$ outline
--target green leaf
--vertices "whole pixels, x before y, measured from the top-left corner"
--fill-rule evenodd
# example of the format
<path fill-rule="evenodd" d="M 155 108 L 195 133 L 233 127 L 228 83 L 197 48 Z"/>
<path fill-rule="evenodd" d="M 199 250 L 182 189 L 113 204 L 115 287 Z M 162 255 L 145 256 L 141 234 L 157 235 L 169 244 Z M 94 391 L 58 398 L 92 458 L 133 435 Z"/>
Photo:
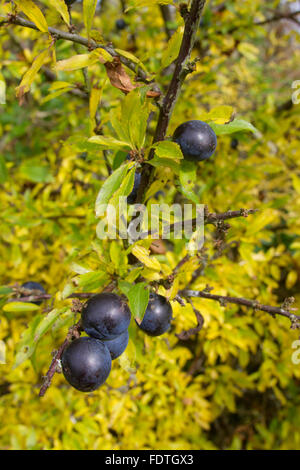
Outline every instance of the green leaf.
<path fill-rule="evenodd" d="M 125 141 L 121 141 L 110 136 L 94 136 L 90 138 L 87 141 L 98 145 L 103 149 L 114 150 L 114 149 L 119 150 L 130 150 L 131 147 L 129 143 Z"/>
<path fill-rule="evenodd" d="M 123 294 L 127 296 L 127 295 L 132 287 L 132 284 L 128 282 L 123 280 L 119 280 L 118 285 L 119 288 Z"/>
<path fill-rule="evenodd" d="M 20 170 L 22 176 L 31 181 L 38 183 L 48 183 L 53 181 L 53 177 L 51 174 L 49 166 L 39 165 L 36 160 L 32 160 L 30 159 L 21 165 Z"/>
<path fill-rule="evenodd" d="M 89 37 L 96 9 L 97 4 L 97 0 L 83 0 L 83 15 L 84 23 L 86 27 L 88 36 Z"/>
<path fill-rule="evenodd" d="M 144 144 L 149 113 L 150 107 L 150 102 L 146 101 L 143 104 L 142 102 L 139 90 L 133 90 L 125 97 L 122 103 L 121 118 L 121 124 L 125 132 L 129 137 L 132 147 L 136 149 L 140 149 Z"/>
<path fill-rule="evenodd" d="M 34 335 L 34 341 L 37 343 L 41 338 L 52 326 L 61 314 L 68 310 L 67 306 L 66 308 L 58 309 L 54 309 L 45 316 L 39 324 L 36 329 Z"/>
<path fill-rule="evenodd" d="M 187 189 L 182 186 L 178 188 L 179 192 L 181 192 L 186 198 L 190 200 L 196 204 L 200 204 L 201 202 L 199 196 L 198 196 L 192 191 Z"/>
<path fill-rule="evenodd" d="M 103 272 L 91 272 L 81 275 L 77 278 L 78 286 L 79 287 L 85 291 L 94 290 L 98 289 L 104 285 L 104 284 L 107 280 L 107 274 Z"/>
<path fill-rule="evenodd" d="M 108 203 L 111 197 L 117 190 L 120 186 L 127 173 L 130 164 L 132 163 L 130 162 L 122 165 L 110 175 L 104 183 L 97 197 L 95 208 L 96 214 L 97 217 L 103 213 L 100 206 L 105 205 Z"/>
<path fill-rule="evenodd" d="M 1 184 L 5 182 L 7 179 L 8 174 L 6 166 L 6 163 L 3 155 L 0 155 L 0 182 Z"/>
<path fill-rule="evenodd" d="M 119 202 L 119 198 L 122 196 L 128 196 L 131 192 L 133 188 L 134 184 L 135 174 L 135 167 L 128 172 L 128 173 L 124 179 L 120 187 L 109 201 L 113 206 L 117 207 Z"/>
<path fill-rule="evenodd" d="M 43 317 L 42 315 L 37 315 L 30 323 L 27 329 L 23 333 L 20 341 L 17 347 L 17 351 L 13 368 L 15 368 L 21 364 L 31 356 L 34 352 L 36 347 L 36 343 L 34 340 L 34 335 L 37 327 Z"/>
<path fill-rule="evenodd" d="M 7 295 L 13 292 L 13 289 L 9 287 L 5 286 L 0 286 L 0 296 Z"/>
<path fill-rule="evenodd" d="M 164 69 L 174 61 L 178 56 L 182 40 L 183 34 L 183 28 L 179 27 L 175 33 L 172 36 L 168 42 L 167 46 L 163 54 L 161 61 L 161 65 L 160 70 Z"/>
<path fill-rule="evenodd" d="M 193 188 L 196 181 L 197 175 L 197 168 L 196 163 L 183 160 L 180 165 L 180 169 L 179 176 L 181 185 L 186 189 L 190 190 Z"/>
<path fill-rule="evenodd" d="M 152 145 L 155 149 L 155 154 L 160 158 L 181 159 L 183 159 L 183 155 L 181 151 L 180 147 L 177 143 L 169 141 L 162 141 Z"/>
<path fill-rule="evenodd" d="M 13 312 L 17 313 L 22 312 L 27 312 L 37 310 L 41 309 L 39 308 L 41 307 L 37 305 L 29 302 L 10 302 L 3 306 L 3 310 L 6 312 Z"/>
<path fill-rule="evenodd" d="M 175 161 L 171 159 L 165 158 L 160 158 L 156 155 L 155 157 L 147 162 L 148 163 L 153 166 L 156 167 L 167 167 L 171 168 L 174 172 L 175 174 L 179 174 L 180 169 L 180 165 Z"/>
<path fill-rule="evenodd" d="M 148 304 L 149 300 L 149 292 L 147 283 L 138 283 L 131 287 L 127 294 L 126 294 L 129 302 L 129 306 L 134 318 L 142 319 Z"/>
<path fill-rule="evenodd" d="M 258 130 L 250 123 L 244 120 L 239 120 L 237 119 L 229 123 L 221 125 L 222 124 L 217 124 L 213 122 L 208 123 L 217 135 L 222 135 L 231 134 L 235 132 L 244 131 L 249 131 L 254 133 Z"/>

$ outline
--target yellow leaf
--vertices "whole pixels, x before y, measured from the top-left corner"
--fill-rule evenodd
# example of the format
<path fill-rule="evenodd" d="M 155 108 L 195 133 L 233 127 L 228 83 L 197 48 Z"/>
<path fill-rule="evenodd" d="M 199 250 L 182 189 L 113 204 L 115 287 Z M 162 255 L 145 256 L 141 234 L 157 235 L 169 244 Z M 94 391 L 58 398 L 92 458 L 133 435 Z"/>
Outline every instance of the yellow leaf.
<path fill-rule="evenodd" d="M 161 61 L 161 69 L 165 68 L 173 62 L 177 57 L 178 56 L 182 40 L 183 34 L 183 28 L 179 27 L 175 33 L 172 36 L 168 42 L 167 46 L 163 54 Z"/>
<path fill-rule="evenodd" d="M 157 259 L 154 258 L 149 256 L 149 252 L 148 251 L 145 247 L 138 245 L 136 245 L 132 250 L 132 254 L 137 258 L 146 266 L 151 269 L 159 271 L 161 270 L 161 268 L 160 264 Z"/>
<path fill-rule="evenodd" d="M 22 10 L 25 15 L 35 24 L 40 31 L 44 32 L 48 32 L 48 26 L 45 18 L 42 12 L 35 3 L 31 0 L 15 0 L 16 5 L 17 3 L 18 8 Z"/>
<path fill-rule="evenodd" d="M 298 277 L 297 271 L 293 271 L 295 270 L 291 271 L 290 271 L 286 279 L 286 288 L 289 289 L 290 289 L 296 284 Z"/>
<path fill-rule="evenodd" d="M 101 99 L 103 88 L 103 86 L 99 88 L 93 87 L 90 93 L 89 109 L 90 113 L 90 118 L 93 120 L 95 117 L 99 103 Z"/>
<path fill-rule="evenodd" d="M 17 87 L 16 92 L 17 97 L 22 97 L 25 93 L 29 91 L 30 87 L 34 80 L 38 72 L 47 59 L 49 54 L 49 50 L 47 49 L 46 49 L 37 56 L 31 66 L 29 70 L 25 73 L 19 86 Z"/>
<path fill-rule="evenodd" d="M 167 291 L 167 297 L 172 300 L 177 294 L 179 290 L 179 277 L 176 277 L 173 283 L 171 288 Z"/>
<path fill-rule="evenodd" d="M 212 121 L 217 124 L 225 124 L 225 123 L 230 121 L 233 112 L 233 108 L 231 106 L 224 105 L 213 108 L 210 112 L 201 114 L 200 120 L 201 119 L 205 121 Z"/>
<path fill-rule="evenodd" d="M 119 55 L 127 58 L 133 62 L 137 64 L 143 69 L 146 71 L 146 69 L 142 62 L 136 57 L 132 54 L 127 51 L 126 51 L 119 49 L 115 49 L 115 50 Z"/>
<path fill-rule="evenodd" d="M 97 30 L 94 29 L 90 31 L 90 38 L 93 39 L 96 43 L 101 44 L 105 43 L 105 41 L 101 33 Z"/>
<path fill-rule="evenodd" d="M 294 188 L 299 195 L 300 193 L 300 179 L 297 175 L 293 173 L 291 176 L 292 176 L 292 179 Z"/>
<path fill-rule="evenodd" d="M 87 30 L 88 36 L 89 37 L 96 8 L 97 2 L 97 0 L 83 0 L 83 17 L 85 26 Z"/>
<path fill-rule="evenodd" d="M 61 89 L 70 87 L 74 86 L 71 83 L 62 81 L 56 81 L 52 83 L 49 89 L 50 90 L 52 91 Z"/>
<path fill-rule="evenodd" d="M 248 59 L 253 61 L 257 60 L 257 57 L 259 53 L 259 49 L 252 44 L 251 43 L 243 42 L 237 47 L 238 51 Z"/>
<path fill-rule="evenodd" d="M 59 71 L 71 71 L 83 68 L 93 64 L 93 63 L 97 62 L 98 58 L 96 56 L 92 56 L 92 58 L 90 54 L 79 54 L 64 60 L 58 61 L 56 65 L 56 70 Z"/>
<path fill-rule="evenodd" d="M 98 48 L 91 52 L 91 58 L 97 57 L 98 61 L 99 59 L 101 63 L 111 62 L 115 59 L 104 49 L 102 48 Z"/>
<path fill-rule="evenodd" d="M 70 18 L 68 9 L 66 4 L 64 0 L 49 0 L 51 5 L 57 10 L 62 17 L 66 24 L 70 25 Z"/>
<path fill-rule="evenodd" d="M 6 84 L 4 79 L 1 73 L 0 76 L 0 104 L 6 104 Z"/>

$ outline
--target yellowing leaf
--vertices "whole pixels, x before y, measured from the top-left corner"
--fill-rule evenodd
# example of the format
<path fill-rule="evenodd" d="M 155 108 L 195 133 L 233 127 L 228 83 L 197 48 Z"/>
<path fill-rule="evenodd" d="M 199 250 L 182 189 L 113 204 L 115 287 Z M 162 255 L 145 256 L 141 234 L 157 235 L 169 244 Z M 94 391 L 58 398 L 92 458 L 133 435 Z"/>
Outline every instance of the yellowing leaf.
<path fill-rule="evenodd" d="M 93 120 L 95 117 L 99 103 L 101 99 L 103 88 L 103 86 L 99 88 L 93 87 L 90 93 L 89 108 L 90 114 L 90 118 Z"/>
<path fill-rule="evenodd" d="M 265 210 L 260 213 L 261 214 L 255 215 L 255 216 L 247 228 L 247 234 L 248 236 L 253 235 L 257 233 L 268 225 L 276 220 L 276 217 L 274 213 L 270 210 Z"/>
<path fill-rule="evenodd" d="M 22 97 L 25 93 L 29 91 L 30 87 L 34 80 L 38 72 L 47 59 L 49 54 L 49 50 L 47 49 L 46 49 L 37 56 L 31 66 L 29 70 L 25 73 L 20 84 L 17 88 L 17 97 L 22 98 Z"/>
<path fill-rule="evenodd" d="M 83 16 L 85 27 L 86 27 L 88 36 L 90 36 L 90 33 L 94 16 L 97 4 L 97 0 L 83 0 Z"/>
<path fill-rule="evenodd" d="M 154 145 L 155 149 L 155 153 L 158 157 L 162 158 L 181 159 L 183 158 L 183 156 L 180 148 L 179 145 L 174 142 L 166 141 L 160 141 Z"/>
<path fill-rule="evenodd" d="M 294 270 L 289 272 L 287 277 L 286 280 L 286 287 L 287 289 L 291 289 L 296 283 L 298 278 L 298 274 L 297 271 Z"/>
<path fill-rule="evenodd" d="M 167 47 L 164 52 L 162 57 L 161 64 L 161 69 L 165 68 L 169 65 L 177 58 L 180 48 L 182 40 L 183 34 L 183 29 L 181 26 L 172 36 L 168 42 Z"/>
<path fill-rule="evenodd" d="M 20 10 L 22 10 L 25 15 L 35 24 L 40 31 L 44 32 L 48 32 L 48 27 L 47 22 L 42 12 L 35 3 L 31 0 L 15 0 L 15 2 Z"/>
<path fill-rule="evenodd" d="M 97 62 L 97 60 L 98 60 L 96 56 L 92 56 L 92 58 L 90 54 L 78 54 L 80 55 L 75 55 L 67 59 L 63 60 L 57 62 L 56 66 L 56 70 L 59 71 L 71 71 L 83 68 L 93 64 Z"/>
<path fill-rule="evenodd" d="M 159 271 L 161 270 L 161 266 L 157 259 L 154 258 L 149 256 L 149 252 L 148 251 L 145 247 L 139 245 L 135 245 L 132 250 L 132 254 L 138 258 L 143 264 L 149 268 L 154 270 Z"/>
<path fill-rule="evenodd" d="M 104 49 L 99 47 L 100 48 L 98 48 L 91 52 L 90 57 L 91 55 L 91 58 L 97 57 L 97 59 L 102 63 L 111 62 L 115 59 Z"/>
<path fill-rule="evenodd" d="M 37 305 L 32 303 L 26 302 L 10 302 L 3 306 L 3 310 L 6 312 L 16 312 L 14 313 L 21 312 L 27 312 L 35 310 L 39 310 L 40 307 Z"/>
<path fill-rule="evenodd" d="M 225 123 L 230 121 L 233 112 L 233 108 L 230 106 L 224 105 L 213 108 L 210 112 L 206 113 L 201 113 L 200 119 L 207 122 L 208 121 L 212 121 L 217 124 L 225 124 Z"/>
<path fill-rule="evenodd" d="M 94 136 L 90 138 L 89 137 L 88 141 L 99 145 L 103 148 L 108 149 L 117 149 L 121 150 L 122 149 L 126 150 L 130 149 L 130 145 L 126 142 L 120 141 L 110 136 Z"/>
<path fill-rule="evenodd" d="M 68 9 L 66 4 L 64 0 L 49 0 L 51 5 L 57 10 L 62 17 L 66 24 L 70 25 L 70 18 Z"/>
<path fill-rule="evenodd" d="M 162 5 L 173 4 L 173 1 L 171 0 L 131 0 L 130 2 L 130 6 L 125 10 L 128 11 L 134 8 L 139 8 L 149 6 L 154 6 L 160 4 Z"/>
<path fill-rule="evenodd" d="M 6 84 L 3 77 L 0 74 L 0 104 L 6 104 Z"/>
<path fill-rule="evenodd" d="M 257 57 L 259 53 L 259 49 L 252 44 L 251 43 L 243 42 L 242 43 L 238 45 L 238 51 L 248 59 L 253 61 L 257 60 Z"/>
<path fill-rule="evenodd" d="M 115 49 L 116 51 L 119 55 L 127 58 L 133 62 L 137 64 L 143 69 L 146 71 L 146 69 L 143 63 L 136 57 L 132 54 L 127 51 L 126 51 L 119 49 Z"/>
<path fill-rule="evenodd" d="M 294 188 L 299 195 L 300 193 L 300 178 L 294 173 L 291 174 L 291 175 Z"/>
<path fill-rule="evenodd" d="M 49 89 L 49 90 L 53 91 L 62 89 L 74 86 L 71 83 L 62 81 L 56 81 L 52 83 Z"/>

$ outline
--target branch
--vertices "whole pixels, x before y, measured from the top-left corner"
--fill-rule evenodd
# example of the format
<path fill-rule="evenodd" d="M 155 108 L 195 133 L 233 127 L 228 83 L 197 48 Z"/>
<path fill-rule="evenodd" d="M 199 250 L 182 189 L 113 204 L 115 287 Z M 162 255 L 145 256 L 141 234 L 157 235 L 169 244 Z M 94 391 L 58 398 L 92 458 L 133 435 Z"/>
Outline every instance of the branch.
<path fill-rule="evenodd" d="M 179 54 L 176 60 L 174 73 L 162 104 L 154 137 L 153 143 L 164 140 L 172 113 L 180 92 L 182 85 L 187 74 L 187 68 L 190 57 L 195 41 L 196 35 L 199 25 L 202 12 L 205 4 L 205 0 L 192 0 L 191 8 L 185 15 L 185 26 Z M 148 185 L 151 184 L 152 176 L 155 170 L 152 166 L 146 163 L 142 168 L 141 183 L 138 191 L 137 202 L 142 202 Z M 152 159 L 154 155 L 154 150 L 150 151 L 149 159 Z"/>
<path fill-rule="evenodd" d="M 201 313 L 194 307 L 193 303 L 189 299 L 189 302 L 191 305 L 195 314 L 197 320 L 197 324 L 196 327 L 185 330 L 178 334 L 175 334 L 176 337 L 181 340 L 184 341 L 188 340 L 191 336 L 197 334 L 202 328 L 204 323 L 204 319 Z"/>
<path fill-rule="evenodd" d="M 292 323 L 292 328 L 300 328 L 300 317 L 294 314 L 289 310 L 298 310 L 296 309 L 291 309 L 290 305 L 294 299 L 292 298 L 285 301 L 282 307 L 275 307 L 261 304 L 255 300 L 250 300 L 243 298 L 241 298 L 226 296 L 211 294 L 206 291 L 198 291 L 185 289 L 180 292 L 180 295 L 188 297 L 198 297 L 217 301 L 223 306 L 229 303 L 250 307 L 256 310 L 260 310 L 268 313 L 272 316 L 280 315 L 290 319 Z"/>
<path fill-rule="evenodd" d="M 19 295 L 21 292 L 21 296 L 14 298 L 9 299 L 8 302 L 14 302 L 18 301 L 23 302 L 32 302 L 42 300 L 47 300 L 53 297 L 51 294 L 40 294 L 38 290 L 34 289 L 28 289 L 20 288 L 17 284 L 11 287 L 14 291 L 14 295 Z M 68 296 L 67 299 L 87 299 L 92 296 L 97 294 L 97 292 L 92 293 L 88 293 L 84 292 L 85 293 L 73 293 Z M 115 286 L 115 281 L 111 281 L 101 292 L 110 292 L 114 290 Z M 31 296 L 26 294 L 31 291 L 34 293 Z M 26 295 L 22 296 L 23 291 Z"/>
<path fill-rule="evenodd" d="M 79 337 L 82 331 L 81 320 L 69 329 L 66 339 L 55 354 L 53 358 L 47 373 L 44 378 L 44 382 L 41 388 L 39 393 L 39 397 L 43 397 L 50 386 L 53 377 L 55 373 L 59 370 L 60 366 L 60 360 L 64 351 L 72 340 Z"/>
<path fill-rule="evenodd" d="M 259 22 L 255 22 L 254 24 L 259 26 L 260 25 L 264 25 L 275 21 L 279 21 L 283 19 L 293 19 L 295 16 L 300 15 L 300 10 L 297 11 L 288 13 L 279 13 L 270 18 Z"/>
<path fill-rule="evenodd" d="M 127 67 L 135 73 L 142 82 L 148 83 L 149 80 L 146 73 L 140 68 L 136 64 L 126 57 L 120 55 L 116 52 L 112 46 L 105 46 L 102 44 L 97 44 L 94 40 L 85 38 L 77 34 L 70 32 L 63 31 L 49 26 L 48 31 L 51 35 L 57 39 L 62 39 L 70 41 L 74 43 L 80 44 L 86 47 L 90 50 L 95 50 L 93 49 L 99 48 L 103 49 L 109 53 L 113 57 L 119 57 L 121 62 Z M 5 24 L 13 24 L 32 29 L 39 31 L 35 24 L 21 17 L 11 15 L 9 18 L 1 22 L 0 26 L 3 26 Z"/>
<path fill-rule="evenodd" d="M 256 213 L 259 209 L 242 209 L 234 211 L 229 211 L 222 213 L 209 213 L 204 216 L 204 225 L 216 225 L 218 222 L 235 218 L 242 217 L 247 217 L 252 214 Z M 172 232 L 178 228 L 182 228 L 182 221 L 168 225 L 168 227 L 164 226 L 163 229 L 165 234 Z M 149 231 L 147 232 L 142 232 L 139 236 L 139 238 L 145 238 L 148 236 L 154 236 L 159 232 L 153 232 Z M 198 219 L 195 218 L 190 221 L 185 221 L 186 224 L 191 222 L 194 227 Z"/>

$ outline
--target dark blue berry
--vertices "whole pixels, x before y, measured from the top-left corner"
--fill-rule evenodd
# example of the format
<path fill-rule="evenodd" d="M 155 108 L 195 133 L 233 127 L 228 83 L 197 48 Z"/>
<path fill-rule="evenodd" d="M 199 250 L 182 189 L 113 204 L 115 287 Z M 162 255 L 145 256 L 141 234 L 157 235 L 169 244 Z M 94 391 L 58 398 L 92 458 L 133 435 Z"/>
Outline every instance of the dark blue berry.
<path fill-rule="evenodd" d="M 102 340 L 110 340 L 122 334 L 128 328 L 131 317 L 131 313 L 127 304 L 118 295 L 111 293 L 101 293 L 90 298 L 84 306 L 82 312 L 82 325 L 85 332 L 92 337 Z"/>
<path fill-rule="evenodd" d="M 144 315 L 142 322 L 138 326 L 146 333 L 151 336 L 158 336 L 163 334 L 169 329 L 171 325 L 172 315 L 172 309 L 171 305 L 164 296 L 152 293 L 150 295 L 149 302 Z"/>
<path fill-rule="evenodd" d="M 33 281 L 30 281 L 23 283 L 21 287 L 28 289 L 37 290 L 41 291 L 42 294 L 46 294 L 46 292 L 43 286 L 39 283 Z M 38 301 L 35 301 L 31 302 L 37 305 L 41 305 L 42 304 L 42 300 Z"/>
<path fill-rule="evenodd" d="M 215 151 L 217 144 L 217 138 L 215 133 L 211 127 L 205 122 L 197 120 L 191 120 L 180 125 L 175 131 L 173 135 L 173 141 L 177 143 L 180 147 L 185 159 L 196 162 L 205 160 L 211 157 L 211 156 Z"/>
<path fill-rule="evenodd" d="M 129 334 L 127 329 L 126 331 L 119 336 L 111 340 L 105 340 L 104 343 L 107 347 L 110 352 L 112 360 L 113 360 L 120 356 L 125 350 L 128 344 L 129 338 Z"/>
<path fill-rule="evenodd" d="M 104 343 L 94 338 L 84 337 L 76 339 L 64 350 L 61 361 L 63 374 L 67 381 L 76 389 L 83 392 L 90 392 L 95 390 L 101 386 L 107 379 L 111 370 L 111 357 L 109 351 Z"/>
<path fill-rule="evenodd" d="M 127 24 L 124 19 L 120 18 L 122 19 L 117 19 L 115 24 L 117 29 L 120 30 L 122 30 L 126 28 L 127 26 Z"/>

